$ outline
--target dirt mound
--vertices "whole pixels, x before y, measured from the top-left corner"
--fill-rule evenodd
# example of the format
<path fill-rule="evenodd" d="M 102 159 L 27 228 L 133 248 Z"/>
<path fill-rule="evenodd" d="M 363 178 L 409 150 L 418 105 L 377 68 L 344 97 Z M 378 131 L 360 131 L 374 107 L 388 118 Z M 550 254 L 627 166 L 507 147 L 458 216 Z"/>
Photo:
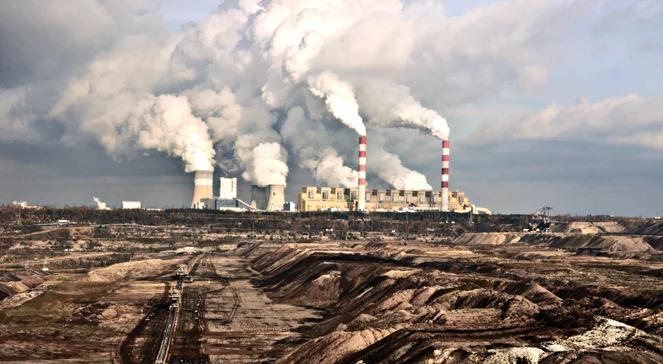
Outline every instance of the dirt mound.
<path fill-rule="evenodd" d="M 470 246 L 504 246 L 524 243 L 534 245 L 545 245 L 555 248 L 559 248 L 586 253 L 621 254 L 631 254 L 651 252 L 656 250 L 660 250 L 663 245 L 663 238 L 647 236 L 603 235 L 598 234 L 560 233 L 464 233 L 453 241 L 454 244 Z"/>
<path fill-rule="evenodd" d="M 182 263 L 184 259 L 169 260 L 153 259 L 125 262 L 116 264 L 106 267 L 90 271 L 87 277 L 88 281 L 100 283 L 108 283 L 127 279 L 128 278 L 136 278 L 144 276 L 153 276 L 167 273 L 169 271 L 173 271 L 177 265 Z"/>
<path fill-rule="evenodd" d="M 648 235 L 654 235 L 663 236 L 663 220 L 645 220 L 635 219 L 622 222 L 626 227 L 627 233 L 631 234 Z"/>
<path fill-rule="evenodd" d="M 398 329 L 392 328 L 390 329 L 367 329 L 353 332 L 343 331 L 344 330 L 335 331 L 325 336 L 309 342 L 301 346 L 277 363 L 303 363 L 307 362 L 311 363 L 328 364 L 337 363 L 347 354 L 359 351 L 380 340 Z M 319 349 L 324 348 L 324 350 Z"/>
<path fill-rule="evenodd" d="M 635 363 L 658 362 L 663 362 L 663 340 L 658 336 L 653 336 L 633 327 L 611 319 L 598 317 L 596 326 L 581 334 L 552 342 L 544 343 L 540 346 L 550 353 L 543 363 L 567 362 L 571 359 L 580 362 L 595 362 L 599 363 L 608 362 L 631 362 Z M 643 346 L 649 350 L 642 350 Z"/>
<path fill-rule="evenodd" d="M 564 235 L 555 237 L 550 246 L 554 247 L 574 250 L 581 249 L 589 249 L 609 253 L 638 253 L 650 251 L 654 248 L 647 243 L 643 237 L 637 236 L 624 236 L 602 235 Z"/>
<path fill-rule="evenodd" d="M 587 234 L 623 233 L 627 229 L 617 221 L 594 222 L 576 221 L 567 223 L 555 224 L 552 229 L 552 231 L 562 233 Z"/>
<path fill-rule="evenodd" d="M 463 245 L 489 245 L 498 246 L 518 243 L 521 238 L 521 234 L 517 233 L 464 233 L 453 241 L 454 244 Z"/>

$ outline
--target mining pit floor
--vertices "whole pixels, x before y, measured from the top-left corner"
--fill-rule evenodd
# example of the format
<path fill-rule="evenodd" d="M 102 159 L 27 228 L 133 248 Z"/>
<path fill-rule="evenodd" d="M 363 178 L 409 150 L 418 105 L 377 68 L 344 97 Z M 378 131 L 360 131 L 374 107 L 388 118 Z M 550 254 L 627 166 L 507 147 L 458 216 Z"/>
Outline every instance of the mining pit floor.
<path fill-rule="evenodd" d="M 527 234 L 520 232 L 465 233 L 443 239 L 433 234 L 397 235 L 381 232 L 343 241 L 323 234 L 294 237 L 276 233 L 212 232 L 196 226 L 196 234 L 186 235 L 187 226 L 165 225 L 147 230 L 139 225 L 106 228 L 110 235 L 101 237 L 96 228 L 64 227 L 37 233 L 4 232 L 0 267 L 0 362 L 68 363 L 288 363 L 663 363 L 663 260 L 658 245 L 643 249 L 640 241 L 651 242 L 654 235 L 614 235 L 604 231 L 558 232 Z M 176 248 L 195 246 L 196 254 L 177 255 Z M 64 243 L 55 233 L 68 229 Z M 68 248 L 54 248 L 54 240 Z M 184 265 L 187 276 L 177 275 Z M 45 258 L 45 248 L 53 251 Z"/>

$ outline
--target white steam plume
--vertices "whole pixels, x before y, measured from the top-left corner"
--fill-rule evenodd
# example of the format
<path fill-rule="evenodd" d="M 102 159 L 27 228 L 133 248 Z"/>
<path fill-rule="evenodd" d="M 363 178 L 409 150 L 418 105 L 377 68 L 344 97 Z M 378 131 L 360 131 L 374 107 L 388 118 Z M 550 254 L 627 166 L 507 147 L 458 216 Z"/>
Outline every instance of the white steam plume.
<path fill-rule="evenodd" d="M 432 186 L 427 181 L 426 177 L 422 174 L 405 167 L 399 157 L 386 151 L 381 146 L 369 145 L 369 156 L 372 164 L 379 167 L 371 169 L 371 173 L 375 173 L 379 178 L 388 183 L 396 189 L 409 190 L 432 190 Z"/>
<path fill-rule="evenodd" d="M 349 167 L 344 165 L 343 158 L 339 156 L 335 150 L 331 148 L 326 148 L 321 151 L 321 157 L 318 161 L 309 160 L 310 163 L 305 162 L 304 165 L 313 171 L 313 176 L 318 180 L 324 181 L 333 186 L 339 186 L 348 188 L 357 186 L 358 176 L 358 172 Z"/>
<path fill-rule="evenodd" d="M 316 180 L 323 181 L 332 186 L 352 187 L 357 185 L 358 172 L 345 165 L 343 159 L 332 146 L 330 132 L 320 123 L 313 123 L 307 119 L 304 110 L 300 107 L 294 107 L 288 113 L 286 121 L 281 127 L 280 132 L 285 142 L 291 146 L 291 150 L 295 153 L 299 166 L 308 169 Z"/>
<path fill-rule="evenodd" d="M 167 153 L 172 156 L 180 157 L 185 163 L 185 170 L 189 172 L 200 170 L 212 170 L 212 161 L 214 154 L 212 143 L 209 137 L 207 125 L 200 119 L 191 115 L 191 109 L 186 97 L 180 96 L 163 95 L 155 98 L 151 97 L 139 104 L 127 121 L 123 132 L 127 140 L 135 140 L 136 145 L 144 149 L 152 149 Z"/>
<path fill-rule="evenodd" d="M 253 148 L 247 148 L 248 152 L 241 152 L 241 160 L 246 168 L 242 175 L 245 180 L 254 182 L 257 186 L 278 185 L 285 185 L 287 175 L 289 170 L 287 164 L 282 161 L 287 159 L 287 155 L 283 155 L 285 152 L 278 143 L 262 143 Z M 236 148 L 242 149 L 243 140 L 239 140 Z"/>
<path fill-rule="evenodd" d="M 386 127 L 398 126 L 422 129 L 429 132 L 437 138 L 444 139 L 449 136 L 449 127 L 446 120 L 435 111 L 424 107 L 412 96 L 409 88 L 388 80 L 374 80 L 365 80 L 358 88 L 357 96 L 361 106 L 361 111 L 368 116 L 368 121 L 373 124 Z"/>
<path fill-rule="evenodd" d="M 318 75 L 309 77 L 309 87 L 312 93 L 317 96 L 324 99 L 328 110 L 340 121 L 347 126 L 354 130 L 361 136 L 366 136 L 366 129 L 359 113 L 359 106 L 357 102 L 351 85 L 344 81 L 340 80 L 338 76 L 330 72 L 325 72 Z"/>
<path fill-rule="evenodd" d="M 273 128 L 276 119 L 258 98 L 249 98 L 242 100 L 228 88 L 225 87 L 218 92 L 207 89 L 199 91 L 191 91 L 190 96 L 196 114 L 201 116 L 209 125 L 214 141 L 222 145 L 231 145 L 234 152 L 231 158 L 236 161 L 243 171 L 242 178 L 254 184 L 261 186 L 272 184 L 285 185 L 288 172 L 287 159 L 287 153 L 281 146 L 281 137 Z M 220 156 L 217 160 L 221 167 L 233 165 L 232 161 Z"/>
<path fill-rule="evenodd" d="M 161 11 L 147 2 L 117 4 L 99 0 L 85 0 L 108 15 L 108 23 L 54 20 L 56 24 L 72 30 L 67 42 L 76 57 L 58 58 L 60 64 L 77 63 L 49 82 L 17 84 L 13 91 L 19 96 L 0 98 L 0 124 L 11 127 L 11 137 L 38 140 L 43 130 L 64 130 L 54 138 L 72 143 L 89 136 L 115 155 L 125 155 L 137 149 L 152 149 L 183 158 L 187 169 L 197 169 L 213 156 L 232 173 L 259 185 L 287 179 L 288 147 L 292 160 L 321 180 L 331 184 L 354 184 L 356 152 L 356 138 L 348 136 L 350 129 L 365 136 L 367 124 L 375 125 L 375 136 L 381 133 L 380 127 L 404 127 L 425 130 L 440 138 L 449 134 L 446 122 L 439 114 L 417 102 L 439 96 L 448 104 L 478 89 L 491 93 L 497 85 L 515 83 L 486 81 L 474 75 L 488 73 L 518 77 L 518 70 L 539 66 L 528 35 L 540 19 L 567 7 L 540 2 L 530 8 L 536 17 L 524 17 L 520 0 L 457 17 L 447 17 L 440 1 L 381 0 L 331 1 L 307 0 L 246 0 L 226 1 L 206 19 L 171 33 L 161 21 Z M 383 161 L 394 168 L 379 168 L 379 151 L 368 154 L 373 175 L 395 186 L 423 186 L 421 175 L 402 166 L 396 155 Z M 285 128 L 287 112 L 300 107 L 307 115 L 294 131 Z M 499 37 L 495 47 L 482 47 L 497 29 L 509 29 L 508 36 Z M 90 39 L 80 39 L 76 28 L 67 24 L 84 24 L 92 27 Z M 454 93 L 430 93 L 441 85 L 454 87 Z M 63 127 L 38 129 L 44 118 Z M 344 131 L 329 122 L 330 114 L 348 128 Z M 312 135 L 302 143 L 297 135 Z M 182 121 L 174 121 L 171 114 L 181 115 Z M 406 85 L 422 85 L 410 92 Z M 44 4 L 28 0 L 37 9 Z M 187 114 L 185 104 L 188 100 L 192 110 Z M 469 80 L 466 85 L 457 85 L 458 80 Z M 61 14 L 49 11 L 45 16 Z M 267 169 L 261 159 L 269 161 Z M 88 45 L 75 49 L 82 42 Z"/>

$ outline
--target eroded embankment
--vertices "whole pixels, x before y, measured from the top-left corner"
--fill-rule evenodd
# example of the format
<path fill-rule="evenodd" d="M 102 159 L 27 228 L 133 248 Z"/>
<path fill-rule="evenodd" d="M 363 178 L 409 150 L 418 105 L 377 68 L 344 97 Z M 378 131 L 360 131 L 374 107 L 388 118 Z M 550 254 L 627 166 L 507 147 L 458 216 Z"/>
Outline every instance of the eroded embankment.
<path fill-rule="evenodd" d="M 619 362 L 650 363 L 663 361 L 663 314 L 663 289 L 657 279 L 623 271 L 614 272 L 624 284 L 618 285 L 597 278 L 607 272 L 561 261 L 542 262 L 505 260 L 496 263 L 492 257 L 445 256 L 444 248 L 424 245 L 405 252 L 398 246 L 381 247 L 379 251 L 366 247 L 358 246 L 330 249 L 313 245 L 245 248 L 255 270 L 263 273 L 262 285 L 276 301 L 324 309 L 327 318 L 306 333 L 309 339 L 286 353 L 278 362 L 285 363 L 334 363 L 427 361 L 444 362 L 543 362 L 550 363 L 577 360 L 584 362 L 594 360 Z M 386 258 L 384 251 L 390 248 L 401 253 Z M 412 256 L 424 251 L 424 258 Z M 635 289 L 630 286 L 648 284 Z M 420 260 L 428 262 L 415 265 Z"/>
<path fill-rule="evenodd" d="M 641 256 L 647 254 L 660 254 L 663 247 L 663 237 L 657 236 L 617 235 L 570 233 L 465 233 L 456 238 L 452 243 L 463 246 L 502 246 L 520 244 L 539 245 L 554 248 L 558 248 L 585 254 L 602 255 L 608 255 L 618 257 L 624 257 Z"/>

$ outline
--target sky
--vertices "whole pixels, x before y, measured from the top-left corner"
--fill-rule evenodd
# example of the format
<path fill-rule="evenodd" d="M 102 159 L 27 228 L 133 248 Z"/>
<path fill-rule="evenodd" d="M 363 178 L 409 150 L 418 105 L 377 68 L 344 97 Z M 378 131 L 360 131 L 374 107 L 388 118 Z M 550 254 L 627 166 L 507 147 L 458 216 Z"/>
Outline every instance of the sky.
<path fill-rule="evenodd" d="M 19 199 L 53 206 L 89 204 L 95 195 L 116 206 L 123 200 L 139 200 L 152 207 L 182 207 L 190 203 L 192 176 L 188 171 L 208 162 L 216 165 L 216 175 L 239 176 L 241 197 L 247 198 L 250 185 L 284 178 L 291 201 L 303 184 L 344 184 L 355 176 L 356 135 L 347 112 L 363 118 L 369 138 L 369 184 L 375 187 L 439 185 L 439 141 L 429 123 L 448 122 L 452 147 L 451 188 L 464 190 L 475 204 L 503 213 L 529 213 L 548 205 L 561 214 L 607 214 L 629 216 L 660 216 L 663 212 L 663 52 L 663 3 L 656 0 L 538 0 L 356 1 L 337 9 L 335 5 L 315 12 L 302 9 L 319 7 L 320 1 L 290 0 L 221 2 L 208 0 L 75 1 L 71 2 L 7 0 L 0 18 L 0 167 L 0 203 Z M 335 109 L 334 100 L 351 101 Z"/>

